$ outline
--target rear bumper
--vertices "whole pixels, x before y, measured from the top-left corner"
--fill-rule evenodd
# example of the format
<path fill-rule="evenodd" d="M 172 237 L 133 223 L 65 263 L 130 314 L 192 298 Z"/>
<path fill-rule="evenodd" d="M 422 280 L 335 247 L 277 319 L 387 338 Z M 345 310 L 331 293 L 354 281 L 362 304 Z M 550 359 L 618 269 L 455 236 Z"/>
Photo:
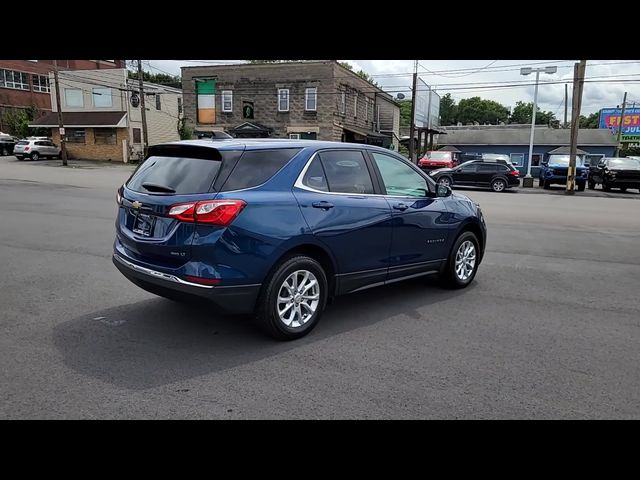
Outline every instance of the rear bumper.
<path fill-rule="evenodd" d="M 144 288 L 144 284 L 150 284 L 165 289 L 209 300 L 227 312 L 241 314 L 253 312 L 260 289 L 262 284 L 230 286 L 221 286 L 203 285 L 187 281 L 173 275 L 143 267 L 132 262 L 115 253 L 112 258 L 114 264 L 123 275 L 133 283 Z"/>

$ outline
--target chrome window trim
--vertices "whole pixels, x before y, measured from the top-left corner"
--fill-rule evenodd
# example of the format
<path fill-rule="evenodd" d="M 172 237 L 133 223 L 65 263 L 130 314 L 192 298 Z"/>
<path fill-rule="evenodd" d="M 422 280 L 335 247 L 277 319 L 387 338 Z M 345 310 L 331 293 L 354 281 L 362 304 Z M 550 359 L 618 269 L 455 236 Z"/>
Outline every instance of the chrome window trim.
<path fill-rule="evenodd" d="M 315 152 L 309 159 L 294 183 L 294 187 L 311 192 L 332 195 L 337 195 L 355 197 L 376 197 L 399 198 L 407 199 L 406 198 L 416 199 L 427 198 L 427 197 L 417 197 L 397 195 L 381 194 L 375 194 L 335 192 L 325 191 L 319 190 L 304 184 L 303 179 L 311 163 L 322 150 L 320 150 Z M 339 148 L 334 149 L 329 149 L 324 151 L 342 150 Z M 429 198 L 433 198 L 437 200 L 440 197 L 428 197 Z M 355 149 L 343 149 L 350 151 Z M 364 150 L 356 150 L 361 152 Z"/>

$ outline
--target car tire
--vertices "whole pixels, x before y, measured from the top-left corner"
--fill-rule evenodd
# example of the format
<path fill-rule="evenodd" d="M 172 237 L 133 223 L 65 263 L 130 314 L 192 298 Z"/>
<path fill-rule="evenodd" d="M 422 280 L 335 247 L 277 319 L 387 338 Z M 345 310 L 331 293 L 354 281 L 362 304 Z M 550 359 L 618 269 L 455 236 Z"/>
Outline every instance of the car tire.
<path fill-rule="evenodd" d="M 585 185 L 586 187 L 585 183 L 581 183 L 577 185 L 577 189 L 580 193 L 581 192 L 585 190 Z"/>
<path fill-rule="evenodd" d="M 256 320 L 265 332 L 277 340 L 293 340 L 307 335 L 318 323 L 326 304 L 328 295 L 328 284 L 325 272 L 320 264 L 312 258 L 304 255 L 295 255 L 285 259 L 274 269 L 265 282 L 256 304 Z M 298 291 L 294 290 L 296 286 L 301 289 L 306 287 L 306 298 Z M 304 282 L 300 286 L 297 282 Z M 282 301 L 289 298 L 291 301 Z"/>
<path fill-rule="evenodd" d="M 621 187 L 620 190 L 623 194 L 625 192 L 627 191 L 627 187 Z"/>
<path fill-rule="evenodd" d="M 505 180 L 500 178 L 496 179 L 494 179 L 491 183 L 491 190 L 495 192 L 503 192 L 507 189 L 507 184 Z"/>
<path fill-rule="evenodd" d="M 8 156 L 9 154 L 9 152 L 7 148 L 3 148 L 1 152 L 2 156 Z"/>
<path fill-rule="evenodd" d="M 588 183 L 588 188 L 592 190 L 596 188 L 595 187 L 596 185 L 594 181 L 589 180 Z"/>
<path fill-rule="evenodd" d="M 539 181 L 539 187 L 544 188 L 545 188 L 545 180 L 542 178 L 540 178 Z"/>
<path fill-rule="evenodd" d="M 32 152 L 30 156 L 31 160 L 36 161 L 38 161 L 40 158 L 40 156 L 38 152 Z"/>
<path fill-rule="evenodd" d="M 451 187 L 453 183 L 453 181 L 451 178 L 451 177 L 445 175 L 438 178 L 437 183 L 446 186 Z"/>
<path fill-rule="evenodd" d="M 543 187 L 545 189 L 550 189 L 550 183 L 548 181 L 544 180 Z"/>
<path fill-rule="evenodd" d="M 456 239 L 441 277 L 446 287 L 456 289 L 466 288 L 473 280 L 477 272 L 480 255 L 479 243 L 475 234 L 466 230 Z M 469 253 L 474 253 L 472 269 L 468 270 L 469 263 L 470 257 L 465 258 Z M 473 247 L 472 252 L 468 250 L 470 243 Z"/>
<path fill-rule="evenodd" d="M 611 187 L 609 186 L 607 182 L 603 181 L 602 186 L 603 191 L 609 192 L 611 191 Z"/>

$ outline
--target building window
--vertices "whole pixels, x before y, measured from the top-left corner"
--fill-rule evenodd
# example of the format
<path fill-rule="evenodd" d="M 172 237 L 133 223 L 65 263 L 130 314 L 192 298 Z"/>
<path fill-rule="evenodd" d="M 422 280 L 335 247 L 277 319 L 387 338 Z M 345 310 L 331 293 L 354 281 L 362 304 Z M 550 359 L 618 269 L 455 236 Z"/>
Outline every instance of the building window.
<path fill-rule="evenodd" d="M 161 100 L 160 95 L 161 94 L 157 93 L 155 95 L 155 102 L 156 110 L 161 110 Z"/>
<path fill-rule="evenodd" d="M 139 128 L 133 128 L 133 143 L 139 144 L 142 143 L 141 138 L 141 129 Z"/>
<path fill-rule="evenodd" d="M 64 91 L 64 102 L 67 107 L 83 107 L 83 92 L 81 89 L 65 88 Z"/>
<path fill-rule="evenodd" d="M 293 139 L 298 140 L 300 139 L 300 134 L 298 133 L 290 133 L 289 135 L 289 139 Z"/>
<path fill-rule="evenodd" d="M 305 93 L 305 111 L 317 111 L 317 87 L 312 87 L 310 88 L 306 88 Z"/>
<path fill-rule="evenodd" d="M 37 75 L 33 74 L 32 77 L 33 91 L 46 93 L 50 92 L 49 77 L 44 75 Z"/>
<path fill-rule="evenodd" d="M 0 87 L 24 90 L 30 90 L 27 72 L 26 73 L 10 70 L 0 69 Z"/>
<path fill-rule="evenodd" d="M 178 114 L 182 114 L 183 110 L 182 98 L 180 97 L 177 98 L 178 108 Z"/>
<path fill-rule="evenodd" d="M 85 137 L 85 129 L 71 128 L 67 128 L 65 132 L 66 142 L 70 143 L 86 144 Z"/>
<path fill-rule="evenodd" d="M 99 144 L 116 145 L 116 128 L 95 128 L 94 131 L 95 140 L 95 144 Z"/>
<path fill-rule="evenodd" d="M 522 153 L 511 153 L 510 155 L 511 163 L 512 163 L 517 166 L 523 166 L 524 160 L 524 154 Z"/>
<path fill-rule="evenodd" d="M 232 108 L 233 102 L 233 92 L 229 90 L 223 90 L 222 93 L 222 111 L 228 113 L 233 111 L 233 106 Z"/>
<path fill-rule="evenodd" d="M 289 110 L 289 89 L 278 89 L 278 111 L 281 112 L 288 112 Z"/>
<path fill-rule="evenodd" d="M 95 107 L 100 107 L 107 108 L 112 107 L 112 94 L 110 88 L 93 88 L 92 92 L 93 102 Z"/>
<path fill-rule="evenodd" d="M 346 91 L 343 90 L 341 93 L 340 113 L 340 114 L 345 115 L 346 111 Z"/>
<path fill-rule="evenodd" d="M 354 95 L 354 118 L 357 118 L 358 114 L 358 95 L 357 91 Z"/>

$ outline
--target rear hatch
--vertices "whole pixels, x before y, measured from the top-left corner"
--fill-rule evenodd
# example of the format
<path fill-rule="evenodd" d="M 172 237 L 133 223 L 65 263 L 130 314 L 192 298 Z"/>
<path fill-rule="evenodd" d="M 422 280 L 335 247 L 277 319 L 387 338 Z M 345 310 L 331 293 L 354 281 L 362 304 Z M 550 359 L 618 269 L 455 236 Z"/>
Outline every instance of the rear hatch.
<path fill-rule="evenodd" d="M 119 211 L 116 225 L 118 237 L 132 257 L 140 261 L 170 268 L 179 267 L 191 259 L 191 246 L 196 228 L 196 223 L 182 221 L 174 215 L 169 217 L 170 210 L 178 204 L 188 204 L 213 198 L 241 155 L 243 150 L 232 150 L 221 152 L 215 148 L 185 144 L 169 144 L 150 147 L 148 157 L 136 170 L 119 192 Z"/>
<path fill-rule="evenodd" d="M 21 140 L 22 141 L 18 141 L 14 147 L 13 152 L 15 154 L 23 154 L 25 151 L 25 147 L 29 145 L 30 143 L 29 141 Z"/>

